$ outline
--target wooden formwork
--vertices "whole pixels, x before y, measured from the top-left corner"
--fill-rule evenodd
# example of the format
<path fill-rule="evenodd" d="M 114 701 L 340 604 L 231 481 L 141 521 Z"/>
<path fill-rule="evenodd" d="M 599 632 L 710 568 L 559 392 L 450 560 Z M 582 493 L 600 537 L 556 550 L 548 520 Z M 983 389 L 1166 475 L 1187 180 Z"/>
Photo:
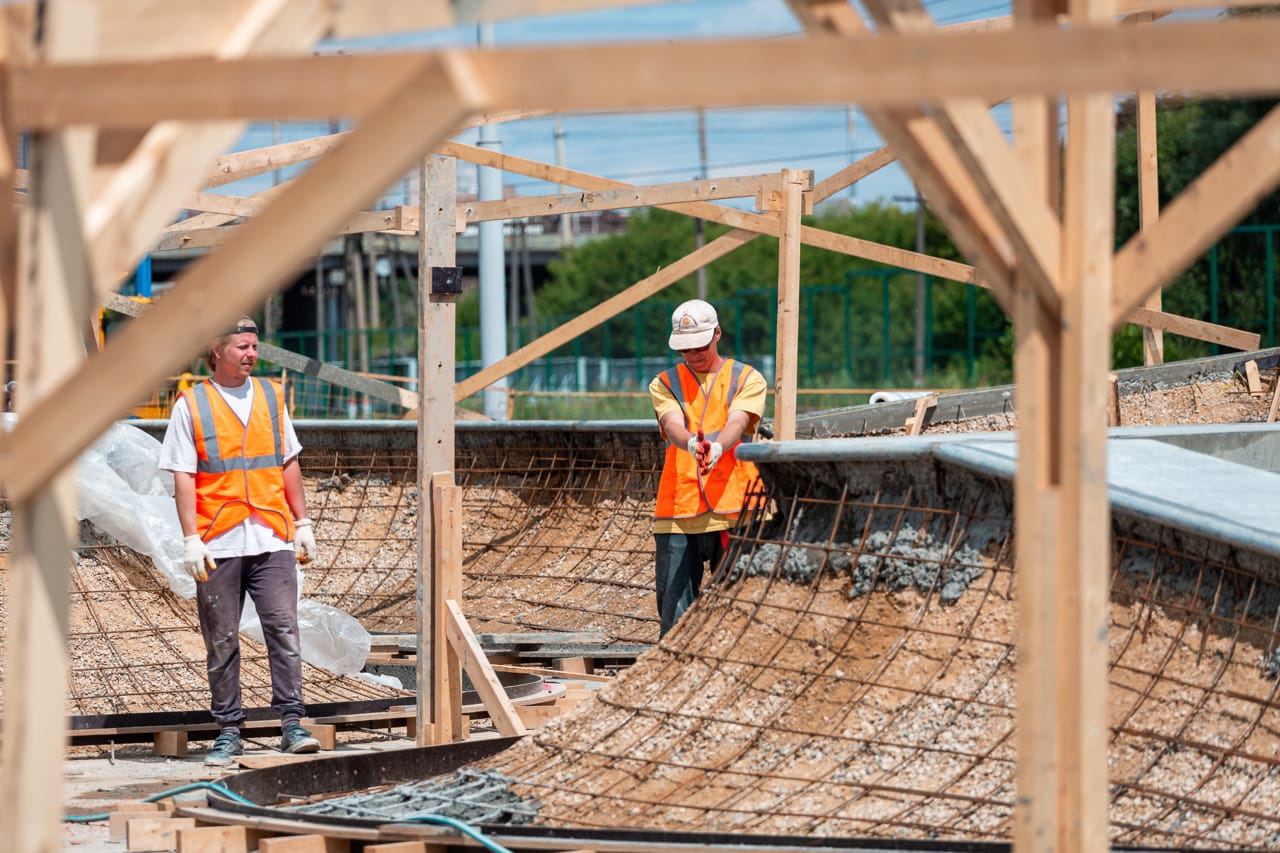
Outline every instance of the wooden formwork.
<path fill-rule="evenodd" d="M 1165 89 L 1252 95 L 1280 89 L 1279 22 L 1262 18 L 1158 23 L 1140 0 L 1015 1 L 1011 20 L 942 36 L 920 3 L 865 0 L 868 22 L 845 0 L 789 0 L 809 37 L 791 41 L 586 46 L 331 57 L 304 55 L 319 37 L 453 24 L 462 8 L 478 19 L 616 4 L 619 0 L 445 2 L 257 0 L 218 3 L 53 0 L 3 6 L 0 173 L 13 185 L 17 131 L 32 133 L 25 210 L 0 205 L 0 320 L 14 332 L 21 424 L 0 439 L 0 478 L 14 510 L 1 823 L 15 850 L 46 850 L 56 841 L 61 730 L 62 644 L 74 485 L 67 464 L 170 369 L 275 290 L 330 236 L 345 230 L 367 201 L 475 116 L 486 113 L 857 102 L 909 172 L 985 284 L 1016 323 L 1016 383 L 1023 388 L 1017 510 L 1019 563 L 1036 569 L 1021 592 L 1018 849 L 1101 850 L 1106 846 L 1104 737 L 1106 555 L 1105 430 L 1111 330 L 1134 315 L 1150 328 L 1174 328 L 1154 300 L 1163 287 L 1280 181 L 1280 111 L 1270 114 L 1156 217 L 1150 92 Z M 84 358 L 82 322 L 206 180 L 208 162 L 232 144 L 246 119 L 335 117 L 355 117 L 357 128 L 184 277 L 171 293 L 98 355 Z M 453 266 L 452 160 L 431 156 L 422 169 L 421 465 L 424 505 L 423 631 L 436 674 L 450 669 L 443 615 L 456 559 L 450 527 L 453 401 L 453 296 L 429 291 L 431 269 Z M 778 436 L 788 438 L 794 421 L 794 322 L 799 246 L 832 242 L 800 225 L 805 178 L 784 171 L 775 213 L 717 213 L 735 229 L 670 268 L 671 282 L 763 232 L 780 238 Z M 1144 176 L 1142 233 L 1113 251 L 1113 92 L 1139 91 Z M 1016 122 L 1010 145 L 985 106 L 1012 97 Z M 482 387 L 535 353 L 527 348 L 472 380 Z M 559 332 L 569 338 L 620 307 L 607 303 Z M 448 735 L 447 689 L 441 689 L 429 722 Z M 1060 149 L 1059 98 L 1066 98 L 1066 145 Z M 718 209 L 699 200 L 703 219 Z M 1153 334 L 1147 357 L 1160 356 Z"/>

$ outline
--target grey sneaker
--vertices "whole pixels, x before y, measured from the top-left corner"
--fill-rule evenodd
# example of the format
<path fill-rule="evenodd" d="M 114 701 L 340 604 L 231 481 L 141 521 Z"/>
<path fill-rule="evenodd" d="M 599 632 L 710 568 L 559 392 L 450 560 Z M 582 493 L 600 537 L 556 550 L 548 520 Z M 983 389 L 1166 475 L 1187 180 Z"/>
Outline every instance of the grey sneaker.
<path fill-rule="evenodd" d="M 238 735 L 229 733 L 222 733 L 216 739 L 213 746 L 203 761 L 205 766 L 224 767 L 233 764 L 235 756 L 243 755 L 244 751 L 243 741 Z"/>
<path fill-rule="evenodd" d="M 319 741 L 300 725 L 294 724 L 284 728 L 280 748 L 282 752 L 292 754 L 313 753 L 319 751 L 320 747 Z"/>

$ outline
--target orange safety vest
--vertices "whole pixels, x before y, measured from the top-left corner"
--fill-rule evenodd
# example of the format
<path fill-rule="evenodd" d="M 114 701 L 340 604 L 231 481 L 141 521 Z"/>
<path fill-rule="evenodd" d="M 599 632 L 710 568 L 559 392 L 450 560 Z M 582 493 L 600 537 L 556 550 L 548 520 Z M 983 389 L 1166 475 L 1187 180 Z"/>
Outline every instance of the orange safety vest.
<path fill-rule="evenodd" d="M 655 512 L 655 518 L 690 518 L 709 511 L 724 515 L 737 515 L 745 508 L 747 490 L 758 475 L 755 464 L 736 460 L 736 445 L 724 448 L 722 457 L 706 478 L 699 474 L 697 461 L 687 450 L 668 441 Z M 695 433 L 700 429 L 706 439 L 714 441 L 726 423 L 732 402 L 752 367 L 726 358 L 711 382 L 709 394 L 705 399 L 696 375 L 687 365 L 679 364 L 658 376 L 680 404 L 686 428 Z M 744 435 L 741 441 L 751 442 L 751 435 Z"/>
<path fill-rule="evenodd" d="M 282 389 L 273 383 L 251 378 L 256 383 L 249 420 L 244 425 L 208 379 L 183 392 L 193 423 L 198 462 L 195 477 L 197 526 L 205 542 L 235 527 L 256 512 L 285 542 L 291 542 L 294 534 L 293 518 L 285 496 L 283 470 L 284 426 L 281 413 L 285 411 Z"/>

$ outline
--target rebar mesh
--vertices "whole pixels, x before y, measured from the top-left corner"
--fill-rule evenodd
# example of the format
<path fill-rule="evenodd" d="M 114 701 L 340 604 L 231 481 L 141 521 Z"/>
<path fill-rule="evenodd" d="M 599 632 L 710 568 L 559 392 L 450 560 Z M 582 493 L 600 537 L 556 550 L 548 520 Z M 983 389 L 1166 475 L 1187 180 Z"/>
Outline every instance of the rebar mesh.
<path fill-rule="evenodd" d="M 663 643 L 576 711 L 479 766 L 518 781 L 511 788 L 537 807 L 537 822 L 560 827 L 627 827 L 845 837 L 891 837 L 1008 840 L 1014 804 L 1015 573 L 1009 484 L 924 461 L 849 473 L 837 463 L 806 463 L 770 487 L 772 517 L 758 515 L 739 531 L 716 579 Z M 1279 707 L 1276 703 L 1280 585 L 1276 561 L 1147 523 L 1116 517 L 1110 612 L 1111 823 L 1114 842 L 1138 846 L 1273 849 L 1280 843 Z"/>
<path fill-rule="evenodd" d="M 68 640 L 69 661 L 67 715 L 88 716 L 208 709 L 209 697 L 204 648 L 194 601 L 175 596 L 148 559 L 125 547 L 104 541 L 87 525 L 82 525 L 82 539 L 71 575 Z M 303 697 L 307 703 L 352 702 L 391 698 L 401 695 L 398 691 L 351 676 L 339 676 L 303 663 Z M 242 699 L 246 708 L 263 708 L 271 705 L 270 675 L 265 646 L 241 636 Z M 0 608 L 0 630 L 5 629 L 3 615 L 8 611 Z M 0 566 L 8 567 L 7 552 Z"/>
<path fill-rule="evenodd" d="M 458 432 L 455 478 L 463 490 L 464 607 L 476 631 L 530 631 L 601 632 L 617 642 L 653 643 L 658 625 L 653 597 L 652 512 L 660 466 L 657 430 L 642 432 L 513 429 L 506 432 Z M 392 632 L 416 631 L 417 473 L 413 449 L 355 447 L 336 429 L 324 436 L 308 435 L 303 459 L 319 550 L 319 557 L 307 570 L 306 595 L 356 615 L 369 630 Z"/>

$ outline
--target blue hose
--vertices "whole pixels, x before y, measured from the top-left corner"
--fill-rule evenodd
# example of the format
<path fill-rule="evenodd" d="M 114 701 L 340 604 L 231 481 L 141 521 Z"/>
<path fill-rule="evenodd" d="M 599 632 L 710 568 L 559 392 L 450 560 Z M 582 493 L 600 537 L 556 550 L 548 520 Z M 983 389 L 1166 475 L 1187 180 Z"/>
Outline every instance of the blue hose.
<path fill-rule="evenodd" d="M 424 814 L 407 818 L 407 822 L 416 822 L 443 825 L 453 828 L 472 839 L 493 853 L 512 853 L 511 850 L 493 841 L 472 826 L 458 819 L 443 815 L 435 814 Z"/>
<path fill-rule="evenodd" d="M 481 832 L 465 822 L 448 816 L 436 814 L 424 814 L 408 818 L 407 822 L 416 822 L 448 826 L 469 837 L 493 853 L 513 853 L 510 849 L 503 846 L 484 836 Z M 221 784 L 210 782 L 196 782 L 158 793 L 146 798 L 143 802 L 154 802 L 167 797 L 174 796 L 194 790 L 210 790 L 220 794 L 242 805 L 255 806 L 253 802 L 231 791 Z M 74 823 L 90 823 L 109 819 L 110 813 L 71 816 L 64 816 L 64 821 Z"/>
<path fill-rule="evenodd" d="M 174 796 L 194 790 L 212 790 L 241 804 L 252 806 L 256 804 L 227 789 L 224 785 L 212 782 L 196 782 L 158 793 L 146 798 L 143 802 L 154 802 L 170 796 Z M 64 816 L 64 822 L 79 823 L 90 823 L 109 819 L 110 813 L 69 816 Z"/>

